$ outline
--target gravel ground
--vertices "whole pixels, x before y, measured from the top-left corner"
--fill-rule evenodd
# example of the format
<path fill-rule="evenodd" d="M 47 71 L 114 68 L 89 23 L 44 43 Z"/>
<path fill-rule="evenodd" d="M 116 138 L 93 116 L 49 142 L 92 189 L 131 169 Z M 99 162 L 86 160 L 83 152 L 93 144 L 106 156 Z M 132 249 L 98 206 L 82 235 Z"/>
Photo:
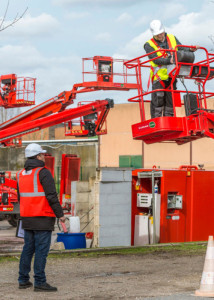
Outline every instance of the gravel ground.
<path fill-rule="evenodd" d="M 17 281 L 18 267 L 18 257 L 16 262 L 0 262 L 0 287 L 1 299 L 95 299 L 151 299 L 190 299 L 195 290 L 199 288 L 204 261 L 204 255 L 182 256 L 169 253 L 150 254 L 142 255 L 107 255 L 98 257 L 70 258 L 72 257 L 56 258 L 49 257 L 46 269 L 47 280 L 49 283 L 58 287 L 58 292 L 54 293 L 35 293 L 32 288 L 25 290 L 19 290 Z"/>
<path fill-rule="evenodd" d="M 0 262 L 0 299 L 4 300 L 9 299 L 16 299 L 20 300 L 25 299 L 61 299 L 63 300 L 72 299 L 134 299 L 139 300 L 144 299 L 189 300 L 200 285 L 200 279 L 202 274 L 205 255 L 205 249 L 204 254 L 196 255 L 182 255 L 171 252 L 153 253 L 137 255 L 103 255 L 94 257 L 90 257 L 85 254 L 85 257 L 66 257 L 58 256 L 58 258 L 49 257 L 46 269 L 47 281 L 51 284 L 58 287 L 58 292 L 54 293 L 35 293 L 32 288 L 25 290 L 19 290 L 17 280 L 18 274 L 19 256 L 16 261 Z M 22 249 L 23 243 L 22 239 L 14 238 L 16 229 L 10 226 L 5 220 L 0 223 L 0 254 L 5 252 L 18 251 Z M 33 282 L 33 274 L 31 274 L 31 279 Z"/>

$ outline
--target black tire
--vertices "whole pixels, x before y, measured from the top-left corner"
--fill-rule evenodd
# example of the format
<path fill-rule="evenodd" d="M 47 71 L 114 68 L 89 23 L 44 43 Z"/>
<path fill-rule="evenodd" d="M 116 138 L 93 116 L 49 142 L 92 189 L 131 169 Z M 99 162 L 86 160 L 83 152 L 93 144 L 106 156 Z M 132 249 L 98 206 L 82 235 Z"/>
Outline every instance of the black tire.
<path fill-rule="evenodd" d="M 17 214 L 12 214 L 8 216 L 8 222 L 11 226 L 16 227 L 17 227 L 19 215 Z"/>

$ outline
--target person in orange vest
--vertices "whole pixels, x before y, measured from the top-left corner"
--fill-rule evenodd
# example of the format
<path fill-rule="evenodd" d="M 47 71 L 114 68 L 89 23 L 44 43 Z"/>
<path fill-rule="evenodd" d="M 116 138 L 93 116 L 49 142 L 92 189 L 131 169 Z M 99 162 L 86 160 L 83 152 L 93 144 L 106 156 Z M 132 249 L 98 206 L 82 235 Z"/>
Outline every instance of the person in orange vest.
<path fill-rule="evenodd" d="M 20 289 L 24 289 L 32 286 L 29 275 L 31 268 L 31 263 L 33 255 L 35 254 L 34 261 L 34 291 L 44 291 L 52 292 L 57 291 L 57 288 L 50 285 L 46 282 L 45 269 L 47 256 L 50 248 L 52 231 L 54 230 L 55 220 L 56 216 L 60 221 L 65 222 L 63 210 L 59 202 L 55 186 L 54 180 L 49 170 L 45 166 L 45 159 L 44 154 L 47 150 L 43 150 L 39 144 L 31 143 L 25 149 L 25 156 L 27 159 L 23 169 L 17 172 L 17 191 L 20 204 L 20 215 L 22 219 L 22 227 L 24 230 L 24 245 L 20 260 L 19 269 L 19 276 L 18 280 Z"/>
<path fill-rule="evenodd" d="M 145 50 L 148 55 L 149 59 L 152 59 L 162 55 L 164 53 L 158 52 L 151 54 L 150 53 L 155 51 L 159 49 L 175 49 L 176 45 L 182 45 L 179 41 L 175 36 L 171 34 L 167 34 L 163 25 L 160 20 L 153 20 L 150 24 L 150 28 L 153 38 L 147 41 L 144 45 Z M 173 64 L 173 55 L 172 57 L 168 51 L 169 54 L 167 54 L 150 62 L 151 66 L 150 75 L 152 83 L 152 90 L 163 89 L 168 88 L 171 82 L 171 81 L 167 73 L 167 65 Z M 158 91 L 152 93 L 151 100 L 151 108 L 150 106 L 151 114 L 151 118 L 154 118 L 164 116 L 173 116 L 174 114 L 172 100 L 172 96 L 171 92 Z M 195 52 L 200 46 L 196 46 L 192 48 L 179 47 L 176 49 L 181 50 Z M 176 82 L 173 83 L 173 89 L 176 89 Z"/>

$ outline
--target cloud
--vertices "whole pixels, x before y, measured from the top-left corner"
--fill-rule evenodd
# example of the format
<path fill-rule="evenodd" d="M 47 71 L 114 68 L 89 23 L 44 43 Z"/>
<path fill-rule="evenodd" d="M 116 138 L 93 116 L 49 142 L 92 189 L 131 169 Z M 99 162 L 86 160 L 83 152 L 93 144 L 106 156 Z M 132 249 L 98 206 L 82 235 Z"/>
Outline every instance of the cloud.
<path fill-rule="evenodd" d="M 87 17 L 91 15 L 90 14 L 89 12 L 79 12 L 81 13 L 77 12 L 70 12 L 72 13 L 68 13 L 66 16 L 67 18 L 72 19 L 82 19 Z"/>
<path fill-rule="evenodd" d="M 127 22 L 131 20 L 132 18 L 132 16 L 131 15 L 127 13 L 124 13 L 122 14 L 118 17 L 116 21 L 119 22 Z"/>
<path fill-rule="evenodd" d="M 142 0 L 52 0 L 53 4 L 63 6 L 81 6 L 86 5 L 91 7 L 96 6 L 115 6 L 113 7 L 120 6 L 124 6 L 122 7 L 133 5 L 138 3 L 142 3 Z"/>
<path fill-rule="evenodd" d="M 24 38 L 29 37 L 46 37 L 52 35 L 54 35 L 56 31 L 58 31 L 60 27 L 60 23 L 52 16 L 48 14 L 44 13 L 40 15 L 35 17 L 33 17 L 29 14 L 26 15 L 13 26 L 8 28 L 4 31 L 1 32 L 1 38 L 4 38 L 9 36 L 22 37 Z M 5 27 L 13 21 L 8 21 L 4 23 Z"/>
<path fill-rule="evenodd" d="M 213 12 L 210 8 L 210 6 L 205 3 L 200 12 L 193 12 L 180 15 L 177 22 L 174 22 L 171 26 L 166 26 L 166 22 L 165 24 L 166 32 L 174 34 L 182 44 L 191 45 L 200 45 L 208 49 L 213 48 L 213 44 L 209 37 L 210 36 L 214 36 L 214 25 Z M 132 58 L 136 57 L 145 53 L 143 47 L 144 43 L 151 38 L 151 34 L 149 29 L 140 34 L 136 36 L 131 40 L 122 48 L 118 49 L 117 53 L 114 54 L 114 56 L 123 57 Z M 182 12 L 182 6 L 176 4 L 174 7 L 180 8 Z M 174 5 L 170 5 L 169 12 L 170 12 L 173 6 Z"/>
<path fill-rule="evenodd" d="M 98 34 L 95 36 L 95 40 L 100 41 L 107 42 L 111 40 L 111 34 L 107 32 L 105 32 L 103 33 Z"/>
<path fill-rule="evenodd" d="M 186 9 L 183 4 L 174 2 L 175 3 L 168 3 L 164 4 L 163 8 L 163 12 L 161 16 L 162 21 L 163 20 L 166 20 L 174 18 L 179 16 L 185 13 Z"/>
<path fill-rule="evenodd" d="M 136 21 L 134 25 L 136 26 L 140 26 L 145 25 L 148 27 L 150 22 L 152 21 L 153 17 L 149 15 L 145 16 L 144 16 L 140 18 Z"/>
<path fill-rule="evenodd" d="M 204 5 L 199 12 L 194 12 L 182 14 L 173 24 L 169 26 L 165 26 L 166 32 L 174 34 L 178 38 L 182 44 L 187 45 L 199 45 L 208 49 L 214 48 L 214 41 L 213 44 L 210 38 L 209 40 L 209 36 L 214 36 L 214 26 L 213 11 L 204 2 Z M 144 55 L 145 53 L 143 46 L 146 41 L 151 38 L 151 33 L 149 29 L 136 36 L 127 43 L 117 51 L 113 56 L 116 57 L 131 59 Z M 143 86 L 146 88 L 149 75 L 145 67 L 142 71 Z M 196 57 L 196 61 L 205 59 L 205 52 L 202 50 L 200 50 L 195 53 Z"/>
<path fill-rule="evenodd" d="M 174 2 L 168 2 L 162 4 L 162 12 L 160 17 L 159 12 L 157 13 L 155 12 L 154 14 L 152 13 L 145 15 L 144 15 L 137 20 L 136 21 L 134 25 L 137 26 L 147 25 L 145 26 L 149 27 L 150 22 L 154 19 L 161 19 L 164 23 L 168 20 L 173 19 L 185 13 L 186 9 L 183 4 Z"/>
<path fill-rule="evenodd" d="M 189 44 L 197 44 L 202 45 L 205 47 L 209 47 L 210 41 L 208 38 L 208 36 L 213 34 L 214 32 L 213 27 L 214 29 L 214 19 L 204 15 L 204 13 L 192 13 L 184 15 L 183 15 L 179 18 L 179 22 L 175 24 L 174 24 L 169 28 L 170 32 L 171 32 L 179 38 L 183 44 L 191 45 Z M 203 20 L 203 22 L 200 21 Z"/>
<path fill-rule="evenodd" d="M 39 52 L 35 47 L 29 46 L 16 46 L 8 45 L 0 48 L 1 66 L 1 74 L 7 74 L 14 73 L 18 76 L 25 76 L 30 77 L 37 78 L 36 91 L 37 89 L 36 98 L 39 103 L 57 95 L 61 92 L 65 90 L 71 90 L 74 83 L 78 82 L 82 82 L 82 76 L 81 72 L 82 68 L 82 61 L 80 57 L 71 55 L 65 56 L 46 56 Z"/>
<path fill-rule="evenodd" d="M 130 41 L 122 48 L 116 53 L 115 52 L 114 57 L 117 57 L 131 59 L 133 58 L 144 54 L 144 51 L 143 46 L 146 41 L 151 38 L 151 34 L 149 29 L 141 34 L 135 37 Z"/>

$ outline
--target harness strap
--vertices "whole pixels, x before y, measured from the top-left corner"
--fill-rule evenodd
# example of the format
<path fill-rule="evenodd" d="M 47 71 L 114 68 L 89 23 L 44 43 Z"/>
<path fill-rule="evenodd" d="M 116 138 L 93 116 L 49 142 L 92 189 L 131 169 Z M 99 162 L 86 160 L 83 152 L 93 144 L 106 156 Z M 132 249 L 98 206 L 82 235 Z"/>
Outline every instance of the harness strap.
<path fill-rule="evenodd" d="M 171 42 L 167 34 L 167 40 L 169 47 L 169 49 L 173 49 Z"/>
<path fill-rule="evenodd" d="M 155 75 L 156 77 L 157 79 L 165 90 L 165 85 L 163 81 L 162 81 L 160 77 L 157 73 L 155 74 L 155 70 L 153 66 L 151 66 L 151 69 L 153 73 L 152 80 L 152 84 L 154 80 Z"/>

